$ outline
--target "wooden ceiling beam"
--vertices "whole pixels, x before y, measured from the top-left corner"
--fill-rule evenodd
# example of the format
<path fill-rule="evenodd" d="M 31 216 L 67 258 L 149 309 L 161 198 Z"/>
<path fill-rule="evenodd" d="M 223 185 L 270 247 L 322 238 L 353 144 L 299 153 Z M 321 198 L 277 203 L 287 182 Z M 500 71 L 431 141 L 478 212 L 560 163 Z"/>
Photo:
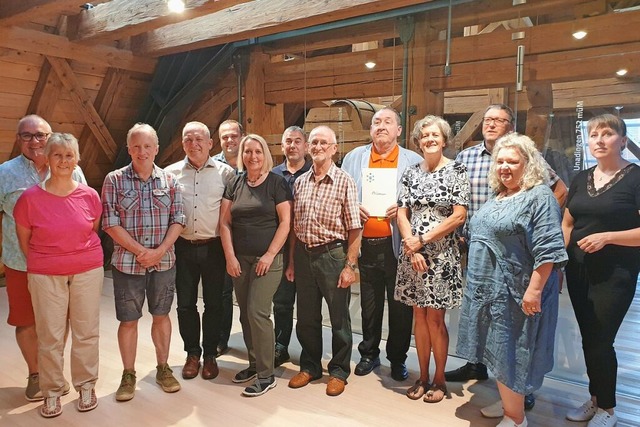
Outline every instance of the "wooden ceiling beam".
<path fill-rule="evenodd" d="M 152 58 L 137 57 L 130 51 L 107 46 L 86 46 L 69 41 L 66 37 L 18 27 L 0 27 L 0 46 L 16 50 L 42 54 L 43 55 L 75 60 L 85 63 L 145 73 L 152 74 L 155 68 L 157 60 Z"/>
<path fill-rule="evenodd" d="M 118 40 L 157 29 L 169 24 L 188 21 L 192 19 L 234 7 L 251 0 L 187 0 L 184 12 L 177 14 L 169 11 L 166 0 L 113 0 L 107 3 L 99 5 L 75 17 L 72 23 L 73 30 L 70 39 L 95 43 L 113 40 Z"/>
<path fill-rule="evenodd" d="M 83 1 L 75 0 L 3 0 L 0 4 L 0 27 L 20 24 L 28 22 L 38 16 L 74 15 L 80 13 L 83 9 L 80 7 Z M 109 0 L 92 0 L 91 3 L 95 5 Z"/>
<path fill-rule="evenodd" d="M 91 130 L 98 143 L 108 157 L 110 161 L 114 162 L 118 149 L 117 145 L 96 109 L 75 75 L 67 60 L 60 58 L 47 56 L 47 59 L 67 90 L 72 101 L 83 117 L 86 124 Z"/>
<path fill-rule="evenodd" d="M 308 27 L 355 17 L 424 3 L 426 0 L 396 0 L 392 2 L 385 0 L 345 0 L 328 2 L 327 0 L 307 0 L 303 4 L 298 0 L 254 0 L 232 8 L 178 24 L 174 24 L 149 32 L 133 39 L 132 46 L 134 52 L 143 56 L 159 56 L 196 49 Z"/>

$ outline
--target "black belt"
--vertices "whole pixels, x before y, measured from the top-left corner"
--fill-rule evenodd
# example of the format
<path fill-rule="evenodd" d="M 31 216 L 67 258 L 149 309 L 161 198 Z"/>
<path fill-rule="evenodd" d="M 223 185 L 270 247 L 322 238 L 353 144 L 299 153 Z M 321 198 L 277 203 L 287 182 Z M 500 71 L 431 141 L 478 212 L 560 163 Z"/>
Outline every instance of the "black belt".
<path fill-rule="evenodd" d="M 197 239 L 191 240 L 183 238 L 180 239 L 192 245 L 197 246 L 205 245 L 219 239 L 219 237 L 211 237 L 213 238 L 203 239 Z"/>
<path fill-rule="evenodd" d="M 367 243 L 369 245 L 374 246 L 384 244 L 388 242 L 390 238 L 390 237 L 370 238 L 363 237 L 363 241 Z"/>
<path fill-rule="evenodd" d="M 343 246 L 346 250 L 347 244 L 346 240 L 335 240 L 326 244 L 315 246 L 312 247 L 306 244 L 303 244 L 303 248 L 309 253 L 317 254 L 332 250 Z"/>

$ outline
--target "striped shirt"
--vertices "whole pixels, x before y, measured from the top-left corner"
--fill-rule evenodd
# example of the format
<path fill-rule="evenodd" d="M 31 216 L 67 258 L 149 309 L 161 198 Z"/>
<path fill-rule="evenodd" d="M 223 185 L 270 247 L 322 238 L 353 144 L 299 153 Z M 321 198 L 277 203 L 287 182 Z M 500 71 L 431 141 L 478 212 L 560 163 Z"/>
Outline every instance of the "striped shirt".
<path fill-rule="evenodd" d="M 359 205 L 356 186 L 352 178 L 332 163 L 324 179 L 316 182 L 312 168 L 297 179 L 294 184 L 294 232 L 300 241 L 312 247 L 329 243 L 335 240 L 348 240 L 348 230 L 360 229 Z"/>
<path fill-rule="evenodd" d="M 139 243 L 147 248 L 156 248 L 162 243 L 171 224 L 185 225 L 185 219 L 181 189 L 175 176 L 164 171 L 155 165 L 150 178 L 145 181 L 141 180 L 130 165 L 109 173 L 105 179 L 102 190 L 103 214 L 102 226 L 103 230 L 116 226 L 121 226 Z M 112 265 L 122 273 L 144 275 L 147 269 L 136 261 L 135 255 L 114 242 L 114 251 L 112 257 Z M 165 253 L 157 267 L 152 267 L 147 270 L 164 271 L 172 268 L 175 262 L 175 253 L 173 246 Z"/>

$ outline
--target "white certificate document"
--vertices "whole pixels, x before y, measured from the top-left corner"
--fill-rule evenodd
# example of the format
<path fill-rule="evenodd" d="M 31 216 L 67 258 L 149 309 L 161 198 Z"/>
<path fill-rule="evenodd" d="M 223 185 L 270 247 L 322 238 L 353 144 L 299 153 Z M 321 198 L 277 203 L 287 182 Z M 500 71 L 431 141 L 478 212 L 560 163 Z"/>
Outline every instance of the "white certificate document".
<path fill-rule="evenodd" d="M 370 216 L 377 217 L 385 217 L 387 208 L 397 203 L 397 168 L 364 168 L 362 171 L 362 204 L 368 211 Z"/>

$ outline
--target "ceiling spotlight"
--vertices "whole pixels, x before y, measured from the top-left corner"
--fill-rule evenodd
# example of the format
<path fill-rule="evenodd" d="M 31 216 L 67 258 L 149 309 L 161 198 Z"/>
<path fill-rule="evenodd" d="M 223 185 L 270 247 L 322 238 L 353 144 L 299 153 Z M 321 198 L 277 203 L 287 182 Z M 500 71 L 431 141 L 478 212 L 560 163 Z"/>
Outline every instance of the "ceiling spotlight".
<path fill-rule="evenodd" d="M 372 69 L 376 67 L 376 63 L 372 61 L 367 61 L 365 64 L 365 65 L 368 69 Z"/>
<path fill-rule="evenodd" d="M 580 40 L 587 36 L 587 32 L 583 30 L 580 30 L 575 32 L 572 35 L 575 39 Z"/>
<path fill-rule="evenodd" d="M 628 70 L 626 69 L 621 69 L 616 72 L 616 75 L 621 77 L 627 74 L 628 72 Z"/>
<path fill-rule="evenodd" d="M 174 13 L 180 13 L 184 11 L 185 7 L 184 1 L 182 0 L 168 0 L 167 4 L 170 11 Z"/>

